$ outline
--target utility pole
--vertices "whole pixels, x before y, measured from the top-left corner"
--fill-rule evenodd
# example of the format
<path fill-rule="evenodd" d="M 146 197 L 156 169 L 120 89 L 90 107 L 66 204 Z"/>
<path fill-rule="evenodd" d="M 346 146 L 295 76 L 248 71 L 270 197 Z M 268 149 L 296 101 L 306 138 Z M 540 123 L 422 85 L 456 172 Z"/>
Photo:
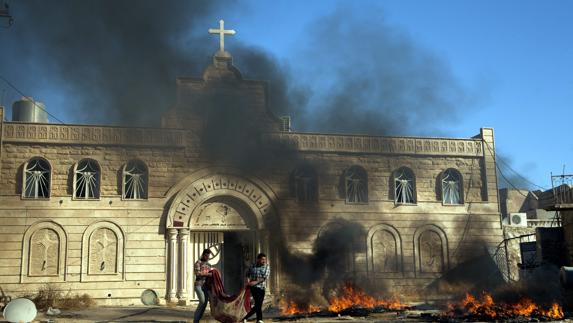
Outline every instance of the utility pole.
<path fill-rule="evenodd" d="M 10 13 L 8 4 L 1 0 L 0 1 L 0 26 L 4 28 L 9 28 L 14 22 L 14 20 Z"/>

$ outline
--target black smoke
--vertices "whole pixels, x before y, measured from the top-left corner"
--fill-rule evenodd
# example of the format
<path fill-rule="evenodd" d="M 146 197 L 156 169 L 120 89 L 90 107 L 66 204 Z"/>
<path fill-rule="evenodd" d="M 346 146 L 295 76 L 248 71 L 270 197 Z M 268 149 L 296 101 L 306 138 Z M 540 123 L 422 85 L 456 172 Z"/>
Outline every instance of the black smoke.
<path fill-rule="evenodd" d="M 527 178 L 523 175 L 519 173 L 515 170 L 515 161 L 508 156 L 498 151 L 496 153 L 497 174 L 498 186 L 500 188 L 516 189 L 529 190 L 531 191 L 541 188 L 533 183 Z"/>
<path fill-rule="evenodd" d="M 26 94 L 41 100 L 47 89 L 55 92 L 58 99 L 53 101 L 64 105 L 66 114 L 57 116 L 65 122 L 140 125 L 158 125 L 157 121 L 163 112 L 175 102 L 175 78 L 182 74 L 198 74 L 209 61 L 208 56 L 212 42 L 204 39 L 208 36 L 197 31 L 206 31 L 205 17 L 229 1 L 156 1 L 144 0 L 135 2 L 126 0 L 90 1 L 61 0 L 57 1 L 23 0 L 10 3 L 16 22 L 10 29 L 2 31 L 0 58 L 0 69 L 4 77 L 10 79 Z M 48 106 L 48 110 L 54 111 L 55 107 Z"/>
<path fill-rule="evenodd" d="M 213 12 L 224 6 L 229 10 L 240 10 L 240 6 L 231 1 L 105 1 L 84 1 L 62 0 L 55 2 L 23 0 L 11 4 L 17 23 L 3 34 L 0 66 L 5 76 L 11 78 L 31 96 L 42 96 L 46 88 L 59 93 L 58 100 L 69 114 L 59 118 L 71 122 L 138 125 L 158 125 L 159 117 L 175 103 L 175 78 L 179 76 L 200 75 L 216 48 L 216 42 L 207 35 L 205 26 L 211 26 Z M 309 25 L 308 38 L 300 40 L 290 57 L 298 59 L 296 63 L 279 60 L 263 50 L 241 42 L 239 33 L 227 47 L 245 78 L 268 80 L 270 84 L 270 107 L 275 114 L 293 116 L 295 130 L 376 134 L 447 134 L 447 126 L 458 118 L 460 111 L 468 112 L 475 107 L 475 96 L 455 78 L 445 59 L 419 45 L 406 33 L 384 22 L 383 11 L 369 9 L 357 14 L 347 8 L 341 8 Z"/>

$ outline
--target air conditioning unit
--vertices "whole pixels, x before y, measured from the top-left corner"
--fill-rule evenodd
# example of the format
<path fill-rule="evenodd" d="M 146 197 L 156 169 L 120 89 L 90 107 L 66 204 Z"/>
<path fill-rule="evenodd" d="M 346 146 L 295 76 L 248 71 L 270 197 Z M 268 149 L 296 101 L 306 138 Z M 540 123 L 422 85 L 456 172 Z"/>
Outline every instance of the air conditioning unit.
<path fill-rule="evenodd" d="M 510 213 L 509 216 L 509 224 L 510 226 L 521 227 L 527 227 L 527 218 L 526 213 Z"/>

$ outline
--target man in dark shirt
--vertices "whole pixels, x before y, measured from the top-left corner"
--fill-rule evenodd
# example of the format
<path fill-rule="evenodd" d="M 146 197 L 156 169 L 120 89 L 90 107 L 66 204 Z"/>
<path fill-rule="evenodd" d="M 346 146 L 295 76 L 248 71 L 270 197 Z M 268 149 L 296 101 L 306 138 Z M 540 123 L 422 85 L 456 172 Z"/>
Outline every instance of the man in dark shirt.
<path fill-rule="evenodd" d="M 267 259 L 265 253 L 260 253 L 257 257 L 257 262 L 250 267 L 247 272 L 247 285 L 250 286 L 251 294 L 254 298 L 255 304 L 249 313 L 244 317 L 243 321 L 246 321 L 251 316 L 256 313 L 257 323 L 263 323 L 262 318 L 262 307 L 264 299 L 267 280 L 270 274 L 270 267 L 267 263 Z"/>
<path fill-rule="evenodd" d="M 209 249 L 205 249 L 202 253 L 200 259 L 195 262 L 194 267 L 195 281 L 194 286 L 194 290 L 199 300 L 199 303 L 195 311 L 194 318 L 194 323 L 199 323 L 199 322 L 203 315 L 209 300 L 209 291 L 206 282 L 207 278 L 212 277 L 211 266 L 208 262 L 209 258 L 212 253 Z"/>

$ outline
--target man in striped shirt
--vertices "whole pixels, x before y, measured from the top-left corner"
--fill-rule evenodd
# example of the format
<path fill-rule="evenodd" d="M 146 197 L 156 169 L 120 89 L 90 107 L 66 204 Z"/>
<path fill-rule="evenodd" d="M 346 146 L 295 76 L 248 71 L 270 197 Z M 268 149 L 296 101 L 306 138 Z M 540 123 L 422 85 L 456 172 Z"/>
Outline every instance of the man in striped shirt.
<path fill-rule="evenodd" d="M 195 262 L 194 267 L 195 281 L 194 286 L 194 290 L 197 296 L 199 303 L 195 311 L 194 316 L 194 323 L 198 323 L 202 317 L 209 301 L 209 290 L 206 284 L 208 278 L 212 277 L 211 266 L 208 261 L 212 253 L 210 249 L 205 249 L 202 253 L 200 259 Z"/>
<path fill-rule="evenodd" d="M 265 290 L 267 285 L 267 280 L 270 274 L 270 267 L 267 263 L 267 256 L 263 253 L 257 254 L 257 260 L 255 264 L 251 265 L 247 272 L 247 285 L 250 286 L 251 294 L 254 298 L 255 304 L 249 313 L 243 319 L 244 323 L 251 316 L 256 313 L 257 323 L 263 323 L 262 318 L 262 307 L 265 294 Z"/>

